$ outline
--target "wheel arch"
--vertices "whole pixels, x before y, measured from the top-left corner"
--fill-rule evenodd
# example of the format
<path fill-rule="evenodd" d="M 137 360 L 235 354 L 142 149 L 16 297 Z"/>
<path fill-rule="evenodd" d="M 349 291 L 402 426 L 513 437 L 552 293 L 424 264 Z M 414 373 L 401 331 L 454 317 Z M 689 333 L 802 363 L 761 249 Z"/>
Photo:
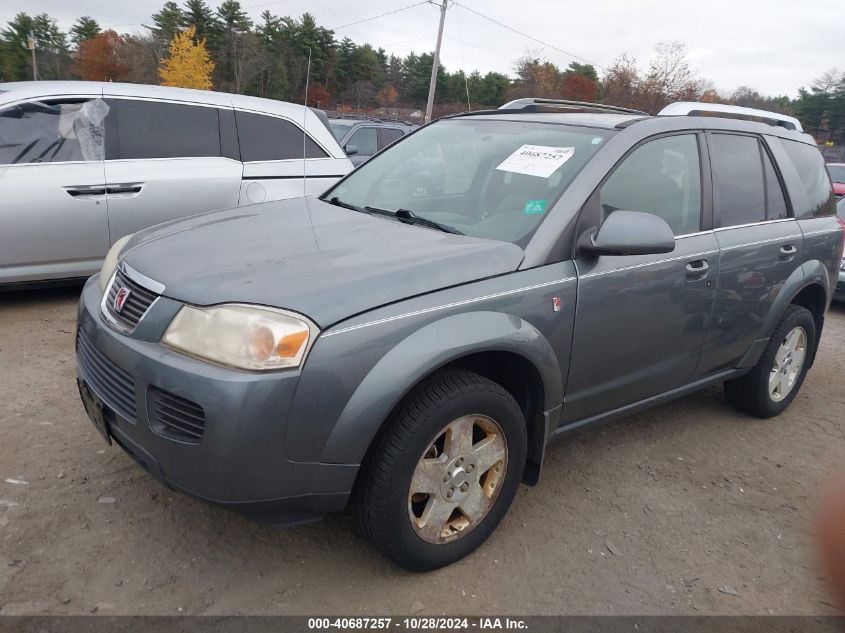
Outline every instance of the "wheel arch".
<path fill-rule="evenodd" d="M 534 483 L 542 461 L 546 432 L 546 412 L 560 406 L 563 396 L 563 383 L 558 359 L 549 342 L 534 326 L 519 317 L 495 312 L 472 312 L 446 317 L 429 324 L 411 334 L 385 354 L 360 383 L 342 412 L 328 440 L 321 456 L 322 462 L 362 462 L 378 433 L 401 402 L 418 384 L 436 372 L 459 367 L 478 373 L 502 385 L 517 401 L 526 417 L 529 445 L 529 465 L 526 469 L 526 483 Z"/>
<path fill-rule="evenodd" d="M 810 360 L 811 367 L 821 335 L 825 313 L 829 305 L 832 296 L 829 288 L 829 279 L 827 270 L 823 263 L 818 261 L 812 261 L 805 263 L 793 272 L 787 280 L 776 298 L 765 320 L 761 330 L 761 339 L 768 340 L 787 308 L 791 305 L 799 305 L 809 310 L 813 316 L 816 326 L 815 340 L 813 347 L 814 353 Z M 754 357 L 744 359 L 740 366 L 753 366 L 758 360 L 764 346 L 756 346 Z"/>

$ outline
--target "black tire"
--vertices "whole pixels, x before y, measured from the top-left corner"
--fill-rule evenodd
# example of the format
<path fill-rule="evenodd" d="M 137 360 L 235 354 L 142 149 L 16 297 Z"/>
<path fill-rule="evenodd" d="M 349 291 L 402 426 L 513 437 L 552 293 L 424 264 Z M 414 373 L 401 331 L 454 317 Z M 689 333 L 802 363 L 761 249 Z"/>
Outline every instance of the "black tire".
<path fill-rule="evenodd" d="M 729 402 L 741 410 L 762 418 L 768 418 L 778 415 L 787 408 L 799 391 L 815 353 L 816 335 L 816 324 L 811 312 L 800 306 L 790 304 L 773 332 L 767 345 L 758 362 L 750 372 L 742 377 L 724 382 L 725 396 Z M 769 393 L 769 380 L 778 350 L 788 334 L 796 327 L 804 328 L 807 339 L 806 352 L 801 369 L 789 393 L 781 401 L 775 401 Z"/>
<path fill-rule="evenodd" d="M 404 568 L 416 571 L 432 570 L 452 563 L 468 555 L 481 545 L 495 529 L 509 508 L 521 481 L 525 464 L 527 447 L 526 426 L 523 414 L 513 397 L 499 384 L 469 371 L 454 370 L 435 374 L 412 391 L 389 420 L 369 451 L 356 487 L 354 510 L 361 533 L 387 557 Z M 428 542 L 418 535 L 411 523 L 409 492 L 414 471 L 421 457 L 450 423 L 468 415 L 486 416 L 497 423 L 507 444 L 507 458 L 497 495 L 484 516 L 470 529 L 445 543 Z"/>

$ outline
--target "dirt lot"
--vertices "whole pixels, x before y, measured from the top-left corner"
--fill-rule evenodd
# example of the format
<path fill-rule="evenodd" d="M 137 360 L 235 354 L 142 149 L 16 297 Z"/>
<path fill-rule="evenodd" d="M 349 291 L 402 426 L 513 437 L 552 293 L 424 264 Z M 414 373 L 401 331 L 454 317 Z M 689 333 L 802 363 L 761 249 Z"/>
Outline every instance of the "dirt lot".
<path fill-rule="evenodd" d="M 116 447 L 108 448 L 86 419 L 74 383 L 73 336 L 78 288 L 0 295 L 0 613 L 204 614 L 412 614 L 821 614 L 834 613 L 814 558 L 812 519 L 819 484 L 845 454 L 845 308 L 831 309 L 819 356 L 797 400 L 781 418 L 766 421 L 750 418 L 728 408 L 718 387 L 612 425 L 583 433 L 551 447 L 540 486 L 522 489 L 502 526 L 478 553 L 450 568 L 423 575 L 409 574 L 389 564 L 352 532 L 349 516 L 333 516 L 317 524 L 285 530 L 264 527 L 162 488 Z"/>

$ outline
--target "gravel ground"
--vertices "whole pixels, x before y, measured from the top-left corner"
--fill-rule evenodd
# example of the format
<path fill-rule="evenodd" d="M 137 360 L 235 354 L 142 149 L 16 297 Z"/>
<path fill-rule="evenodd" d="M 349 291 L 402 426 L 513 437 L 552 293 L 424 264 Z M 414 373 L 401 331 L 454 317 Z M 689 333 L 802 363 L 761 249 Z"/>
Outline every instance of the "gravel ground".
<path fill-rule="evenodd" d="M 87 420 L 76 393 L 73 348 L 77 288 L 0 294 L 0 614 L 466 614 L 834 614 L 815 557 L 812 523 L 819 486 L 845 455 L 845 307 L 832 307 L 816 364 L 791 408 L 779 418 L 766 421 L 748 417 L 729 408 L 717 387 L 601 428 L 584 432 L 550 447 L 540 485 L 522 489 L 504 522 L 481 550 L 449 568 L 426 574 L 410 574 L 388 563 L 353 533 L 349 516 L 332 516 L 317 524 L 284 530 L 258 526 L 234 514 L 165 490 L 116 447 L 107 447 Z"/>

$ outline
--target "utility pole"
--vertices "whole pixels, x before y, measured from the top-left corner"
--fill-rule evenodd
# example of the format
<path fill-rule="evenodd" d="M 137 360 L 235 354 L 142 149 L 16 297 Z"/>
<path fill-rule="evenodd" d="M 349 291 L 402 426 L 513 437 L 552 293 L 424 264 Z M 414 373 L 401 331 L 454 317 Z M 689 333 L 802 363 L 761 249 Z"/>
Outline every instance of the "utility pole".
<path fill-rule="evenodd" d="M 448 0 L 443 0 L 440 9 L 440 13 L 439 26 L 432 68 L 428 98 L 425 117 L 425 123 L 431 122 L 433 108 L 434 98 L 439 67 L 439 59 Z"/>
<path fill-rule="evenodd" d="M 38 76 L 37 70 L 36 51 L 37 43 L 33 32 L 30 31 L 27 42 L 23 46 L 31 51 L 32 59 L 33 81 L 37 80 Z"/>

